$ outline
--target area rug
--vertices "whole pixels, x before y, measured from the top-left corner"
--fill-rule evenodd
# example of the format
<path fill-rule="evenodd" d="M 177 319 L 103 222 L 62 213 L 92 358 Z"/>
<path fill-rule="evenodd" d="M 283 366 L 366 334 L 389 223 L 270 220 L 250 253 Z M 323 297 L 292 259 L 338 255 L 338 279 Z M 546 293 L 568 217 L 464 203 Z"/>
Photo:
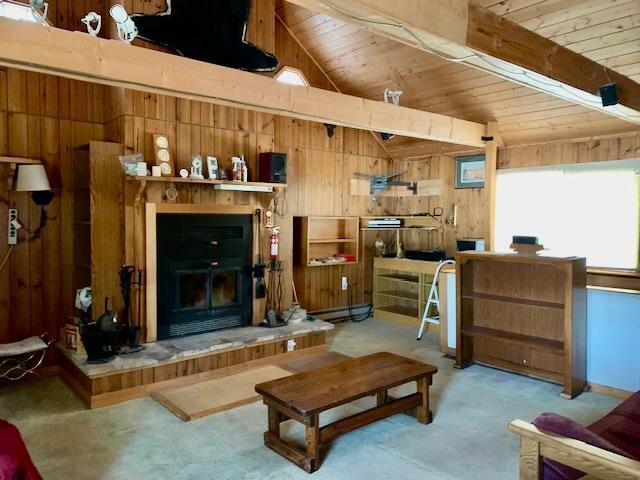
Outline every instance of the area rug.
<path fill-rule="evenodd" d="M 150 395 L 153 398 L 185 422 L 258 401 L 261 397 L 255 391 L 255 385 L 291 375 L 290 371 L 271 365 L 228 376 L 209 380 L 190 385 L 170 388 L 154 392 Z"/>

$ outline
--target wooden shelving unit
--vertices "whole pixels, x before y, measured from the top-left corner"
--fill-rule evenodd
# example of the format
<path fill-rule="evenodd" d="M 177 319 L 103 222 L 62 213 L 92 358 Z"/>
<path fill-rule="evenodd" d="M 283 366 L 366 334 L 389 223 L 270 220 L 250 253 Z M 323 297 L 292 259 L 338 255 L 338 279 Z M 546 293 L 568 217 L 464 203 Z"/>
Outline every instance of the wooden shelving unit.
<path fill-rule="evenodd" d="M 318 267 L 354 264 L 358 263 L 359 243 L 359 219 L 355 217 L 321 217 L 294 217 L 294 264 L 306 267 Z M 346 255 L 355 257 L 354 261 L 320 263 L 318 259 L 332 257 L 336 255 Z"/>
<path fill-rule="evenodd" d="M 428 294 L 438 262 L 431 262 L 392 258 L 375 258 L 373 269 L 373 294 L 374 316 L 379 319 L 418 328 L 426 303 Z"/>
<path fill-rule="evenodd" d="M 532 255 L 500 254 L 489 252 L 470 252 L 456 255 L 457 306 L 457 333 L 456 367 L 462 368 L 476 362 L 536 377 L 564 385 L 563 395 L 571 399 L 579 394 L 586 384 L 586 262 L 584 258 L 556 258 Z"/>

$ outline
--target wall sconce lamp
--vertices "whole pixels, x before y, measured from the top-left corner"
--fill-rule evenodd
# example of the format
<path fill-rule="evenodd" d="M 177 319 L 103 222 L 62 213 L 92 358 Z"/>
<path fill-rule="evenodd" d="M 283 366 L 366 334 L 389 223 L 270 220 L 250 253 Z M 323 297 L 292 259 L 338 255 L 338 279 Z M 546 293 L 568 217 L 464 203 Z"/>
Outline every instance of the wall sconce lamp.
<path fill-rule="evenodd" d="M 28 165 L 18 165 L 16 185 L 15 190 L 19 192 L 32 192 L 32 199 L 36 205 L 41 206 L 41 212 L 40 223 L 38 231 L 42 230 L 46 224 L 47 216 L 44 207 L 50 204 L 53 199 L 54 195 L 51 189 L 47 174 L 44 165 L 40 164 L 32 164 Z"/>

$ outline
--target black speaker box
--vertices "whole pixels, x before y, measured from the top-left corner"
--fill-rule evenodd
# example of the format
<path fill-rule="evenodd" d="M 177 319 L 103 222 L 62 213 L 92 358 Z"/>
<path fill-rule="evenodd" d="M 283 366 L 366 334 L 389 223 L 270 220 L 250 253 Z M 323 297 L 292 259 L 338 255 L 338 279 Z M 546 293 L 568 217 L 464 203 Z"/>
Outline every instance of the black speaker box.
<path fill-rule="evenodd" d="M 260 182 L 273 183 L 286 183 L 287 157 L 286 153 L 280 153 L 268 152 L 259 154 L 258 175 L 258 179 Z"/>

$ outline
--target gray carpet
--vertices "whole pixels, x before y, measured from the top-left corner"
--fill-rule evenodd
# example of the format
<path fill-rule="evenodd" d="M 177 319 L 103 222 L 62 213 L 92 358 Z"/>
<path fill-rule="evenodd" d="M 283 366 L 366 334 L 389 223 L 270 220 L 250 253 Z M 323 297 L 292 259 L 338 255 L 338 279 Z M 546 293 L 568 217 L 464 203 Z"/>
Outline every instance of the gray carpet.
<path fill-rule="evenodd" d="M 434 423 L 424 427 L 408 416 L 400 414 L 338 438 L 331 446 L 321 468 L 312 478 L 329 480 L 416 479 L 512 480 L 518 477 L 518 440 L 505 427 L 514 418 L 528 420 L 544 410 L 558 412 L 583 423 L 592 422 L 619 403 L 616 399 L 589 392 L 570 402 L 559 397 L 559 386 L 479 366 L 460 371 L 453 369 L 452 362 L 437 351 L 436 334 L 428 333 L 420 343 L 415 340 L 415 330 L 371 319 L 361 323 L 340 325 L 331 335 L 332 349 L 353 357 L 382 350 L 402 354 L 439 366 L 432 390 Z M 277 480 L 310 478 L 306 473 L 263 446 L 262 435 L 266 425 L 266 409 L 260 402 L 184 424 L 152 399 L 145 398 L 90 412 L 59 379 L 48 379 L 0 389 L 0 417 L 16 423 L 21 430 L 36 464 L 46 479 L 154 479 Z M 371 404 L 372 400 L 366 399 L 327 413 L 322 421 L 352 413 Z M 293 438 L 302 439 L 302 428 L 288 421 L 282 429 Z"/>

